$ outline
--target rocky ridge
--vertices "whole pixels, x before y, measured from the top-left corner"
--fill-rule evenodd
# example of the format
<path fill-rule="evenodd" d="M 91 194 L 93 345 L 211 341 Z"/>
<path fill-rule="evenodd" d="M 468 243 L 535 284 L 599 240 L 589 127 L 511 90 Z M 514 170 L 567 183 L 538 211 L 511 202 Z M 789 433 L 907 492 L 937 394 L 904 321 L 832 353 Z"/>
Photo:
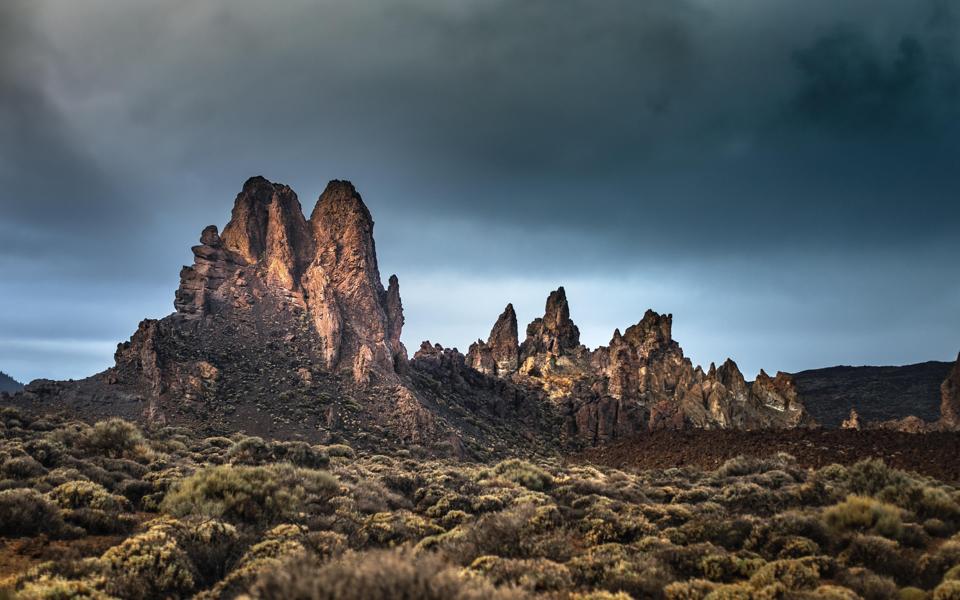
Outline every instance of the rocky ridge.
<path fill-rule="evenodd" d="M 242 430 L 255 434 L 329 441 L 343 438 L 360 445 L 402 444 L 438 448 L 455 455 L 474 456 L 520 448 L 535 452 L 603 444 L 649 430 L 694 428 L 715 429 L 795 428 L 812 424 L 789 374 L 761 375 L 749 383 L 732 360 L 705 370 L 691 363 L 672 336 L 672 316 L 648 311 L 638 323 L 613 334 L 609 344 L 592 350 L 583 345 L 562 286 L 549 295 L 543 316 L 528 324 L 521 342 L 514 306 L 508 304 L 485 339 L 472 344 L 466 355 L 425 341 L 411 360 L 400 340 L 404 319 L 398 278 L 391 276 L 385 289 L 378 267 L 371 215 L 352 183 L 332 180 L 307 219 L 296 195 L 289 187 L 257 177 L 247 180 L 235 201 L 230 221 L 221 231 L 212 225 L 202 231 L 192 265 L 183 267 L 173 315 L 143 321 L 129 341 L 119 345 L 114 368 L 79 382 L 36 381 L 14 399 L 19 405 L 62 409 L 90 417 L 118 415 L 154 423 L 200 427 L 215 433 Z"/>
<path fill-rule="evenodd" d="M 511 304 L 498 319 L 486 343 L 481 340 L 472 345 L 464 361 L 477 370 L 529 388 L 541 390 L 564 412 L 564 435 L 585 445 L 602 444 L 647 430 L 694 428 L 789 428 L 814 424 L 800 402 L 790 376 L 782 372 L 771 378 L 764 371 L 749 385 L 734 362 L 729 359 L 718 368 L 712 364 L 707 372 L 692 365 L 672 336 L 672 315 L 661 315 L 649 309 L 641 321 L 622 332 L 616 329 L 609 345 L 590 350 L 580 343 L 578 327 L 573 322 L 563 286 L 548 295 L 543 316 L 529 323 L 523 343 L 516 338 L 516 318 Z"/>

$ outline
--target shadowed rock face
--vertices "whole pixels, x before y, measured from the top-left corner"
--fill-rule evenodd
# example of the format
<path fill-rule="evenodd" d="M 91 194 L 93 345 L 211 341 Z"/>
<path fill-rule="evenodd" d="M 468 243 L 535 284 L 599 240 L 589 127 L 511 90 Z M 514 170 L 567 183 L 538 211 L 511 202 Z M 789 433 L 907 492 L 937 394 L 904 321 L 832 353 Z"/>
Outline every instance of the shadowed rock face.
<path fill-rule="evenodd" d="M 521 362 L 526 362 L 528 358 L 549 355 L 557 357 L 573 353 L 580 349 L 579 330 L 570 318 L 570 312 L 564 288 L 560 287 L 549 295 L 546 304 L 544 316 L 536 319 L 527 326 L 526 333 L 526 338 L 520 348 Z"/>
<path fill-rule="evenodd" d="M 518 333 L 517 318 L 512 304 L 509 303 L 492 328 L 487 341 L 479 340 L 470 346 L 466 361 L 471 367 L 487 375 L 507 376 L 517 371 L 519 364 L 520 347 L 518 341 Z"/>

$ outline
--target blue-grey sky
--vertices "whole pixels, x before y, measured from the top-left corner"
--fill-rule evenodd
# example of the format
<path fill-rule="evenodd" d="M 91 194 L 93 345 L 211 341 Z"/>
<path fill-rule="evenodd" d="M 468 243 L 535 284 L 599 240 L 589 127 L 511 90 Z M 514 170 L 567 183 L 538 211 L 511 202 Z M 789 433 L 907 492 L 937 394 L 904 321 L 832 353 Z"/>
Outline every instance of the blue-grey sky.
<path fill-rule="evenodd" d="M 750 377 L 760 369 L 789 371 L 838 364 L 898 364 L 954 357 L 960 346 L 960 14 L 952 0 L 731 0 L 284 0 L 4 0 L 0 5 L 0 369 L 20 379 L 84 377 L 110 365 L 116 343 L 129 337 L 140 318 L 169 314 L 179 272 L 205 224 L 224 225 L 243 180 L 256 173 L 293 186 L 308 213 L 329 178 L 351 178 L 373 211 L 382 274 L 398 273 L 406 314 L 404 341 L 413 350 L 423 338 L 460 348 L 485 335 L 506 302 L 514 302 L 522 325 L 541 313 L 548 291 L 564 284 L 585 343 L 596 347 L 652 309 L 674 313 L 674 335 L 696 363 L 733 357 Z"/>

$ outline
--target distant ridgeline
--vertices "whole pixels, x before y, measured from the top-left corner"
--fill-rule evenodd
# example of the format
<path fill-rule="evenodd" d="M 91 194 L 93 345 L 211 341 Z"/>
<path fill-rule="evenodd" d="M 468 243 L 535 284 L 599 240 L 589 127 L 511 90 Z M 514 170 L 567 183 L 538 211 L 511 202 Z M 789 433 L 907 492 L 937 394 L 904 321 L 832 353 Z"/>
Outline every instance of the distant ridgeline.
<path fill-rule="evenodd" d="M 22 390 L 24 386 L 5 373 L 0 370 L 0 392 L 16 393 Z"/>

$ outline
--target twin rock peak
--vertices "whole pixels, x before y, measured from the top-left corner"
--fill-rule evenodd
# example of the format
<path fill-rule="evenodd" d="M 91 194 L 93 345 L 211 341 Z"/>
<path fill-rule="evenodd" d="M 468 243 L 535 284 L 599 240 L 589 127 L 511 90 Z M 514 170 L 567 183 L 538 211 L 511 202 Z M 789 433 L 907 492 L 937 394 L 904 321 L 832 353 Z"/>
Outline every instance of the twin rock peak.
<path fill-rule="evenodd" d="M 609 345 L 592 350 L 582 345 L 563 287 L 549 294 L 543 316 L 530 322 L 521 343 L 514 308 L 508 304 L 485 340 L 472 344 L 467 355 L 424 342 L 411 361 L 400 339 L 404 320 L 398 280 L 393 275 L 384 289 L 378 267 L 371 215 L 352 183 L 331 180 L 307 220 L 294 190 L 257 176 L 247 181 L 236 198 L 230 221 L 220 233 L 214 225 L 202 230 L 200 245 L 193 247 L 194 265 L 183 268 L 175 300 L 176 312 L 165 319 L 144 321 L 130 341 L 119 346 L 114 367 L 101 376 L 114 390 L 96 389 L 96 395 L 145 396 L 147 418 L 202 412 L 197 401 L 215 414 L 219 405 L 257 397 L 255 412 L 287 409 L 265 399 L 281 392 L 308 405 L 311 397 L 348 397 L 384 430 L 442 437 L 489 439 L 489 435 L 471 431 L 483 412 L 504 416 L 530 435 L 594 445 L 647 429 L 693 427 L 724 428 L 792 427 L 811 423 L 787 374 L 772 378 L 763 373 L 749 385 L 732 361 L 706 372 L 692 364 L 672 336 L 672 316 L 647 311 L 639 323 L 614 334 Z M 330 409 L 316 427 L 326 430 L 349 427 L 350 419 Z M 453 403 L 463 404 L 452 413 L 444 407 Z"/>

